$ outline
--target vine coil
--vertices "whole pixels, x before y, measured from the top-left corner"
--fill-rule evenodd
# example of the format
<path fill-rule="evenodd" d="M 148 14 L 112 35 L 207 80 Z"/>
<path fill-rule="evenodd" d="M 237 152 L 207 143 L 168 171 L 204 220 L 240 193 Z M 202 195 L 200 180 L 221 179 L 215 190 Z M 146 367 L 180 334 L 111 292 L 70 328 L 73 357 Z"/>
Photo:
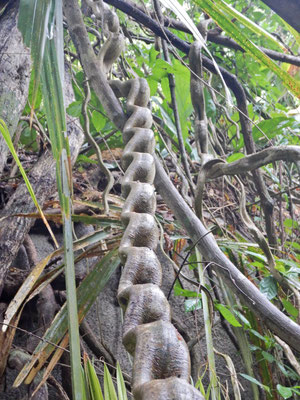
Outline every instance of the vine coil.
<path fill-rule="evenodd" d="M 125 312 L 123 328 L 123 343 L 126 349 L 133 357 L 133 372 L 132 389 L 135 400 L 153 399 L 158 400 L 204 400 L 203 396 L 188 382 L 190 378 L 190 358 L 187 346 L 183 338 L 172 324 L 170 306 L 160 287 L 162 280 L 162 272 L 160 263 L 155 253 L 159 238 L 159 232 L 154 216 L 156 205 L 156 199 L 153 183 L 155 175 L 155 167 L 153 154 L 155 149 L 155 139 L 152 129 L 152 113 L 147 107 L 150 97 L 149 85 L 145 79 L 138 78 L 123 82 L 114 80 L 109 82 L 116 96 L 126 98 L 127 118 L 123 128 L 123 139 L 125 146 L 122 159 L 122 166 L 125 172 L 122 184 L 122 194 L 125 200 L 121 215 L 122 221 L 126 228 L 119 249 L 119 255 L 124 267 L 120 280 L 118 291 L 118 300 Z M 119 30 L 118 16 L 102 2 L 93 2 L 89 0 L 88 2 L 97 18 L 103 21 L 105 29 L 109 32 L 108 38 L 99 52 L 100 67 L 106 74 L 122 51 L 124 40 Z"/>

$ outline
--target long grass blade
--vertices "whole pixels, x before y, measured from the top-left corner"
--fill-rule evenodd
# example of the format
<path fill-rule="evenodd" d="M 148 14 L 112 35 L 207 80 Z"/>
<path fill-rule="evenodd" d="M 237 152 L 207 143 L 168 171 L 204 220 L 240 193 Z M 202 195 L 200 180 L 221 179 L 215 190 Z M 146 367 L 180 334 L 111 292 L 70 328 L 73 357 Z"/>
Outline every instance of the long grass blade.
<path fill-rule="evenodd" d="M 204 316 L 205 332 L 206 339 L 207 355 L 209 367 L 209 373 L 211 388 L 211 400 L 219 400 L 220 395 L 217 375 L 215 361 L 213 344 L 212 331 L 212 323 L 209 303 L 209 299 L 204 291 L 202 291 L 203 315 Z M 201 262 L 201 257 L 200 253 L 196 247 L 196 256 L 199 276 L 200 284 L 205 287 L 205 280 L 203 268 Z"/>
<path fill-rule="evenodd" d="M 20 0 L 19 11 L 18 27 L 22 34 L 25 45 L 31 48 L 31 53 L 33 61 L 34 79 L 34 83 L 31 102 L 31 118 L 32 118 L 37 97 L 41 74 L 46 41 L 47 37 L 50 33 L 48 30 L 48 25 L 52 0 L 36 0 L 32 1 L 24 0 Z"/>
<path fill-rule="evenodd" d="M 29 193 L 43 221 L 53 240 L 57 248 L 59 247 L 56 239 L 46 218 L 45 217 L 43 212 L 38 202 L 31 184 L 22 165 L 16 152 L 13 145 L 8 129 L 5 123 L 1 118 L 0 121 L 0 131 L 19 169 L 21 173 Z"/>
<path fill-rule="evenodd" d="M 215 0 L 215 3 L 226 13 L 232 18 L 234 18 L 254 33 L 259 36 L 263 36 L 264 37 L 268 40 L 270 41 L 278 47 L 283 50 L 285 50 L 285 48 L 282 43 L 279 42 L 275 37 L 270 34 L 264 29 L 239 12 L 234 8 L 233 7 L 222 0 Z"/>

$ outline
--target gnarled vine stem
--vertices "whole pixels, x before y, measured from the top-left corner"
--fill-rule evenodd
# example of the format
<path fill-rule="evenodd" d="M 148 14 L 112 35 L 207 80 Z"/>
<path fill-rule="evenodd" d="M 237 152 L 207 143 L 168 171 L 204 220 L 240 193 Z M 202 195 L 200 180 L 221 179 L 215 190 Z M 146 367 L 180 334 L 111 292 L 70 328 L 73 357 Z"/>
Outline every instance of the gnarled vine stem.
<path fill-rule="evenodd" d="M 160 287 L 162 276 L 161 266 L 155 253 L 159 237 L 159 231 L 154 217 L 156 202 L 153 183 L 155 175 L 155 164 L 153 155 L 155 147 L 151 112 L 147 107 L 150 95 L 150 91 L 146 80 L 138 78 L 123 82 L 113 80 L 109 82 L 116 96 L 126 98 L 127 116 L 123 129 L 123 138 L 125 145 L 122 162 L 125 172 L 122 184 L 122 194 L 126 198 L 121 217 L 126 228 L 119 249 L 119 254 L 124 266 L 118 290 L 118 299 L 125 312 L 123 331 L 123 342 L 128 352 L 134 356 L 133 371 L 133 392 L 136 399 L 203 399 L 200 393 L 188 383 L 190 375 L 190 358 L 186 343 L 171 322 L 170 306 Z M 119 25 L 117 17 L 102 1 L 96 3 L 88 1 L 96 17 L 103 21 L 109 32 L 108 38 L 99 53 L 99 68 L 107 74 L 122 48 L 123 38 L 119 32 Z"/>

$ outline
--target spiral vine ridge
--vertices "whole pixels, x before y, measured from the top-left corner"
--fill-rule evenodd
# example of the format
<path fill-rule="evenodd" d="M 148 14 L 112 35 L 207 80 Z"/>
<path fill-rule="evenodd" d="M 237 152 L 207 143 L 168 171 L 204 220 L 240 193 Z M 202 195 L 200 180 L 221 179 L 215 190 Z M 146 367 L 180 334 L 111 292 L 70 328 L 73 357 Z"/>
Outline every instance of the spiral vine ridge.
<path fill-rule="evenodd" d="M 127 98 L 126 104 L 128 117 L 123 128 L 123 138 L 125 145 L 122 160 L 122 166 L 125 172 L 122 184 L 122 191 L 125 201 L 121 216 L 125 229 L 119 250 L 119 254 L 124 267 L 120 280 L 118 291 L 118 301 L 125 311 L 123 330 L 123 343 L 128 352 L 134 357 L 132 383 L 134 398 L 138 400 L 152 399 L 161 400 L 194 400 L 203 399 L 202 395 L 188 383 L 190 376 L 190 358 L 186 343 L 171 322 L 171 313 L 169 304 L 160 287 L 162 279 L 161 267 L 155 252 L 159 238 L 159 231 L 154 217 L 156 201 L 153 183 L 155 175 L 154 157 L 155 141 L 152 127 L 152 115 L 147 107 L 151 94 L 146 80 L 139 78 L 123 82 L 112 80 L 110 84 L 117 97 Z M 104 23 L 109 31 L 109 36 L 99 53 L 100 67 L 107 72 L 120 53 L 123 43 L 123 38 L 118 29 L 117 17 L 102 1 L 98 3 L 87 1 L 98 19 L 104 18 Z M 119 49 L 114 48 L 117 42 Z"/>

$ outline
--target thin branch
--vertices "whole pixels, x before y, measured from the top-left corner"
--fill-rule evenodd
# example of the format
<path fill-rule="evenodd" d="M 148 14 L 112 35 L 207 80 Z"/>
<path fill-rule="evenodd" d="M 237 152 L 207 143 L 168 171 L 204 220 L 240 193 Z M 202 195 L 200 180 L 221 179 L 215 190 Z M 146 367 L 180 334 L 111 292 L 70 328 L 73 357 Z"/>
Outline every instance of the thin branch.
<path fill-rule="evenodd" d="M 261 151 L 247 156 L 234 162 L 228 163 L 218 163 L 213 165 L 206 175 L 206 180 L 211 179 L 215 179 L 221 176 L 226 175 L 234 175 L 248 172 L 273 162 L 281 160 L 288 162 L 295 162 L 300 161 L 300 146 L 280 146 L 276 147 L 274 146 L 265 149 Z"/>
<path fill-rule="evenodd" d="M 105 165 L 103 161 L 101 151 L 98 145 L 93 137 L 90 132 L 89 123 L 89 119 L 87 107 L 91 97 L 89 85 L 87 81 L 83 83 L 85 95 L 85 99 L 82 105 L 82 111 L 84 119 L 84 133 L 87 141 L 94 149 L 96 153 L 97 158 L 100 169 L 105 175 L 108 181 L 108 182 L 102 196 L 103 200 L 104 210 L 105 214 L 109 215 L 108 195 L 114 184 L 114 178 L 112 174 L 109 170 Z"/>

